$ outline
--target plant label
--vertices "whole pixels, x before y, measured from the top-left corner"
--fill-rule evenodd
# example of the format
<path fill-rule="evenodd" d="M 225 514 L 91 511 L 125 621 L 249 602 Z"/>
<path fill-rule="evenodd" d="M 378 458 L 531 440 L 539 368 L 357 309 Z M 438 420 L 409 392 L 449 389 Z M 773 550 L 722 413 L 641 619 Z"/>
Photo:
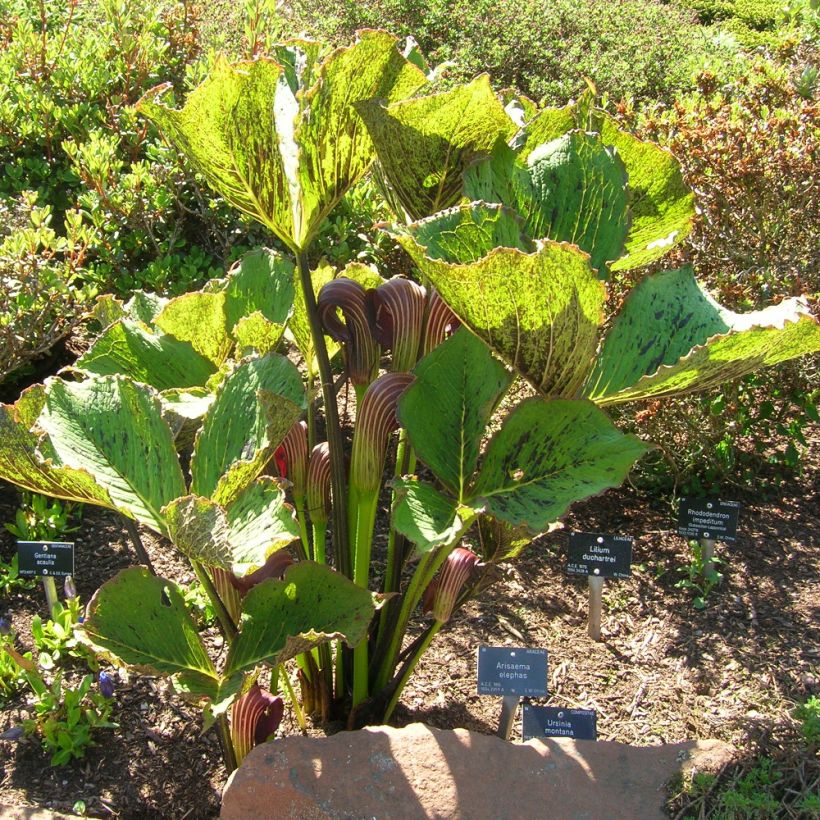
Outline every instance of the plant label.
<path fill-rule="evenodd" d="M 536 649 L 480 646 L 478 653 L 478 694 L 483 695 L 508 696 L 508 695 L 542 697 L 547 695 L 547 649 Z"/>
<path fill-rule="evenodd" d="M 550 737 L 566 737 L 582 740 L 597 740 L 596 715 L 595 710 L 532 706 L 525 703 L 522 712 L 522 736 L 524 741 L 535 738 Z"/>
<path fill-rule="evenodd" d="M 690 539 L 704 539 L 716 541 L 735 542 L 740 506 L 738 502 L 709 499 L 681 498 L 678 517 L 678 534 Z"/>
<path fill-rule="evenodd" d="M 65 577 L 74 575 L 74 542 L 18 541 L 18 571 L 21 576 L 34 577 Z"/>
<path fill-rule="evenodd" d="M 569 546 L 568 561 L 566 569 L 568 573 L 607 578 L 627 578 L 631 577 L 632 537 L 591 533 L 571 532 L 569 536 Z"/>

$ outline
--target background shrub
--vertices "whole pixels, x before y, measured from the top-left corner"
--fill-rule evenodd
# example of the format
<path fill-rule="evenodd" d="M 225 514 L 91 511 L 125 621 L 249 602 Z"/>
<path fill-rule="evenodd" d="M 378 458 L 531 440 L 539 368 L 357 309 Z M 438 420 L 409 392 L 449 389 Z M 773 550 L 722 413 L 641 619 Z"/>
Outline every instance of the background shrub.
<path fill-rule="evenodd" d="M 350 0 L 295 0 L 284 13 L 294 28 L 337 41 L 347 41 L 357 28 L 378 27 L 415 37 L 433 64 L 452 60 L 451 78 L 462 81 L 486 70 L 498 86 L 511 86 L 535 98 L 562 103 L 585 88 L 583 77 L 591 77 L 601 91 L 618 100 L 621 96 L 670 100 L 690 83 L 692 66 L 711 46 L 691 11 L 646 0 L 518 0 L 459 0 L 452 2 L 437 0 L 422 4 L 399 0 L 380 0 L 365 4 Z"/>

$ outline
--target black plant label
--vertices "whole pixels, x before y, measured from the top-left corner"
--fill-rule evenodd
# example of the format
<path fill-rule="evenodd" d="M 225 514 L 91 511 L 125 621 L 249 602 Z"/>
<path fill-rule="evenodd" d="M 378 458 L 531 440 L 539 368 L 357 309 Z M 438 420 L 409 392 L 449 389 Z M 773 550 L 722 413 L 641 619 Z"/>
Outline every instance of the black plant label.
<path fill-rule="evenodd" d="M 631 574 L 632 546 L 633 541 L 632 537 L 595 533 L 571 532 L 569 536 L 569 544 L 568 561 L 566 569 L 568 573 L 613 578 L 629 578 Z"/>
<path fill-rule="evenodd" d="M 18 571 L 21 576 L 34 577 L 65 577 L 74 575 L 74 543 L 68 542 L 24 541 L 18 541 Z"/>
<path fill-rule="evenodd" d="M 597 740 L 596 715 L 595 710 L 546 707 L 530 705 L 524 705 L 522 713 L 522 736 L 524 741 L 535 738 L 550 737 L 566 737 L 582 740 Z"/>
<path fill-rule="evenodd" d="M 734 542 L 736 538 L 738 520 L 741 505 L 737 502 L 712 499 L 681 498 L 678 514 L 678 534 L 691 539 L 704 539 L 727 542 Z"/>
<path fill-rule="evenodd" d="M 546 649 L 533 649 L 513 647 L 498 647 L 480 646 L 478 653 L 478 694 L 485 695 L 505 696 L 510 695 L 540 697 L 547 696 L 547 670 L 548 658 Z"/>

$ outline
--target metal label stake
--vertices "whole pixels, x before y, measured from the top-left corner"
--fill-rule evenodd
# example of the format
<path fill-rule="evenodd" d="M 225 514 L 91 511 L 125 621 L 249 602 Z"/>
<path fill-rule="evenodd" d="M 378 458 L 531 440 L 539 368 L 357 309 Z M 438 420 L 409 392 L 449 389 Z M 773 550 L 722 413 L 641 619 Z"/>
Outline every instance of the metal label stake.
<path fill-rule="evenodd" d="M 705 532 L 703 537 L 698 540 L 701 550 L 701 558 L 704 578 L 709 578 L 714 572 L 714 552 L 715 540 L 708 537 L 709 533 Z"/>
<path fill-rule="evenodd" d="M 592 574 L 588 576 L 589 596 L 589 609 L 588 632 L 589 636 L 595 641 L 601 641 L 602 598 L 602 594 L 605 578 L 600 575 Z M 593 571 L 597 573 L 600 571 L 596 569 Z"/>
<path fill-rule="evenodd" d="M 511 736 L 515 715 L 519 701 L 519 696 L 515 695 L 505 695 L 502 700 L 502 707 L 498 730 L 496 734 L 504 740 L 509 740 Z"/>

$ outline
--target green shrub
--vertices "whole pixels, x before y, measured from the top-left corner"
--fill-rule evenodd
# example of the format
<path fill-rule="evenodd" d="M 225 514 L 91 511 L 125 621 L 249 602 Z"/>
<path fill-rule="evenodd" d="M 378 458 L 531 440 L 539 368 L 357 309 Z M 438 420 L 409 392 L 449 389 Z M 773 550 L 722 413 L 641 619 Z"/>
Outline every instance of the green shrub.
<path fill-rule="evenodd" d="M 16 203 L 0 203 L 0 381 L 14 371 L 30 363 L 71 331 L 95 290 L 81 283 L 83 259 L 88 242 L 88 229 L 78 211 L 66 211 L 64 215 L 65 236 L 58 236 L 52 227 L 52 208 L 36 206 L 36 194 L 27 191 Z"/>
<path fill-rule="evenodd" d="M 584 76 L 591 77 L 602 91 L 617 99 L 621 96 L 668 99 L 689 85 L 693 60 L 709 46 L 690 12 L 647 0 L 621 0 L 617 2 L 556 0 L 546 3 L 530 0 L 514 3 L 509 0 L 463 0 L 453 3 L 437 0 L 423 5 L 397 0 L 382 0 L 367 5 L 348 0 L 341 3 L 324 0 L 295 0 L 288 13 L 295 28 L 338 41 L 347 40 L 358 27 L 382 27 L 404 36 L 413 35 L 432 62 L 454 61 L 450 76 L 459 81 L 486 70 L 498 84 L 514 87 L 535 98 L 561 102 L 585 89 Z"/>
<path fill-rule="evenodd" d="M 28 190 L 37 191 L 39 205 L 51 208 L 53 229 L 59 237 L 64 231 L 64 214 L 73 207 L 82 210 L 88 233 L 83 263 L 85 278 L 123 293 L 139 286 L 177 294 L 224 270 L 223 259 L 243 232 L 240 222 L 217 202 L 203 197 L 191 171 L 162 143 L 154 129 L 137 119 L 133 106 L 148 89 L 166 81 L 179 94 L 208 67 L 200 54 L 195 7 L 186 0 L 149 0 L 148 4 L 125 0 L 42 0 L 32 3 L 21 0 L 0 0 L 0 37 L 4 44 L 0 57 L 0 197 L 11 202 Z"/>

